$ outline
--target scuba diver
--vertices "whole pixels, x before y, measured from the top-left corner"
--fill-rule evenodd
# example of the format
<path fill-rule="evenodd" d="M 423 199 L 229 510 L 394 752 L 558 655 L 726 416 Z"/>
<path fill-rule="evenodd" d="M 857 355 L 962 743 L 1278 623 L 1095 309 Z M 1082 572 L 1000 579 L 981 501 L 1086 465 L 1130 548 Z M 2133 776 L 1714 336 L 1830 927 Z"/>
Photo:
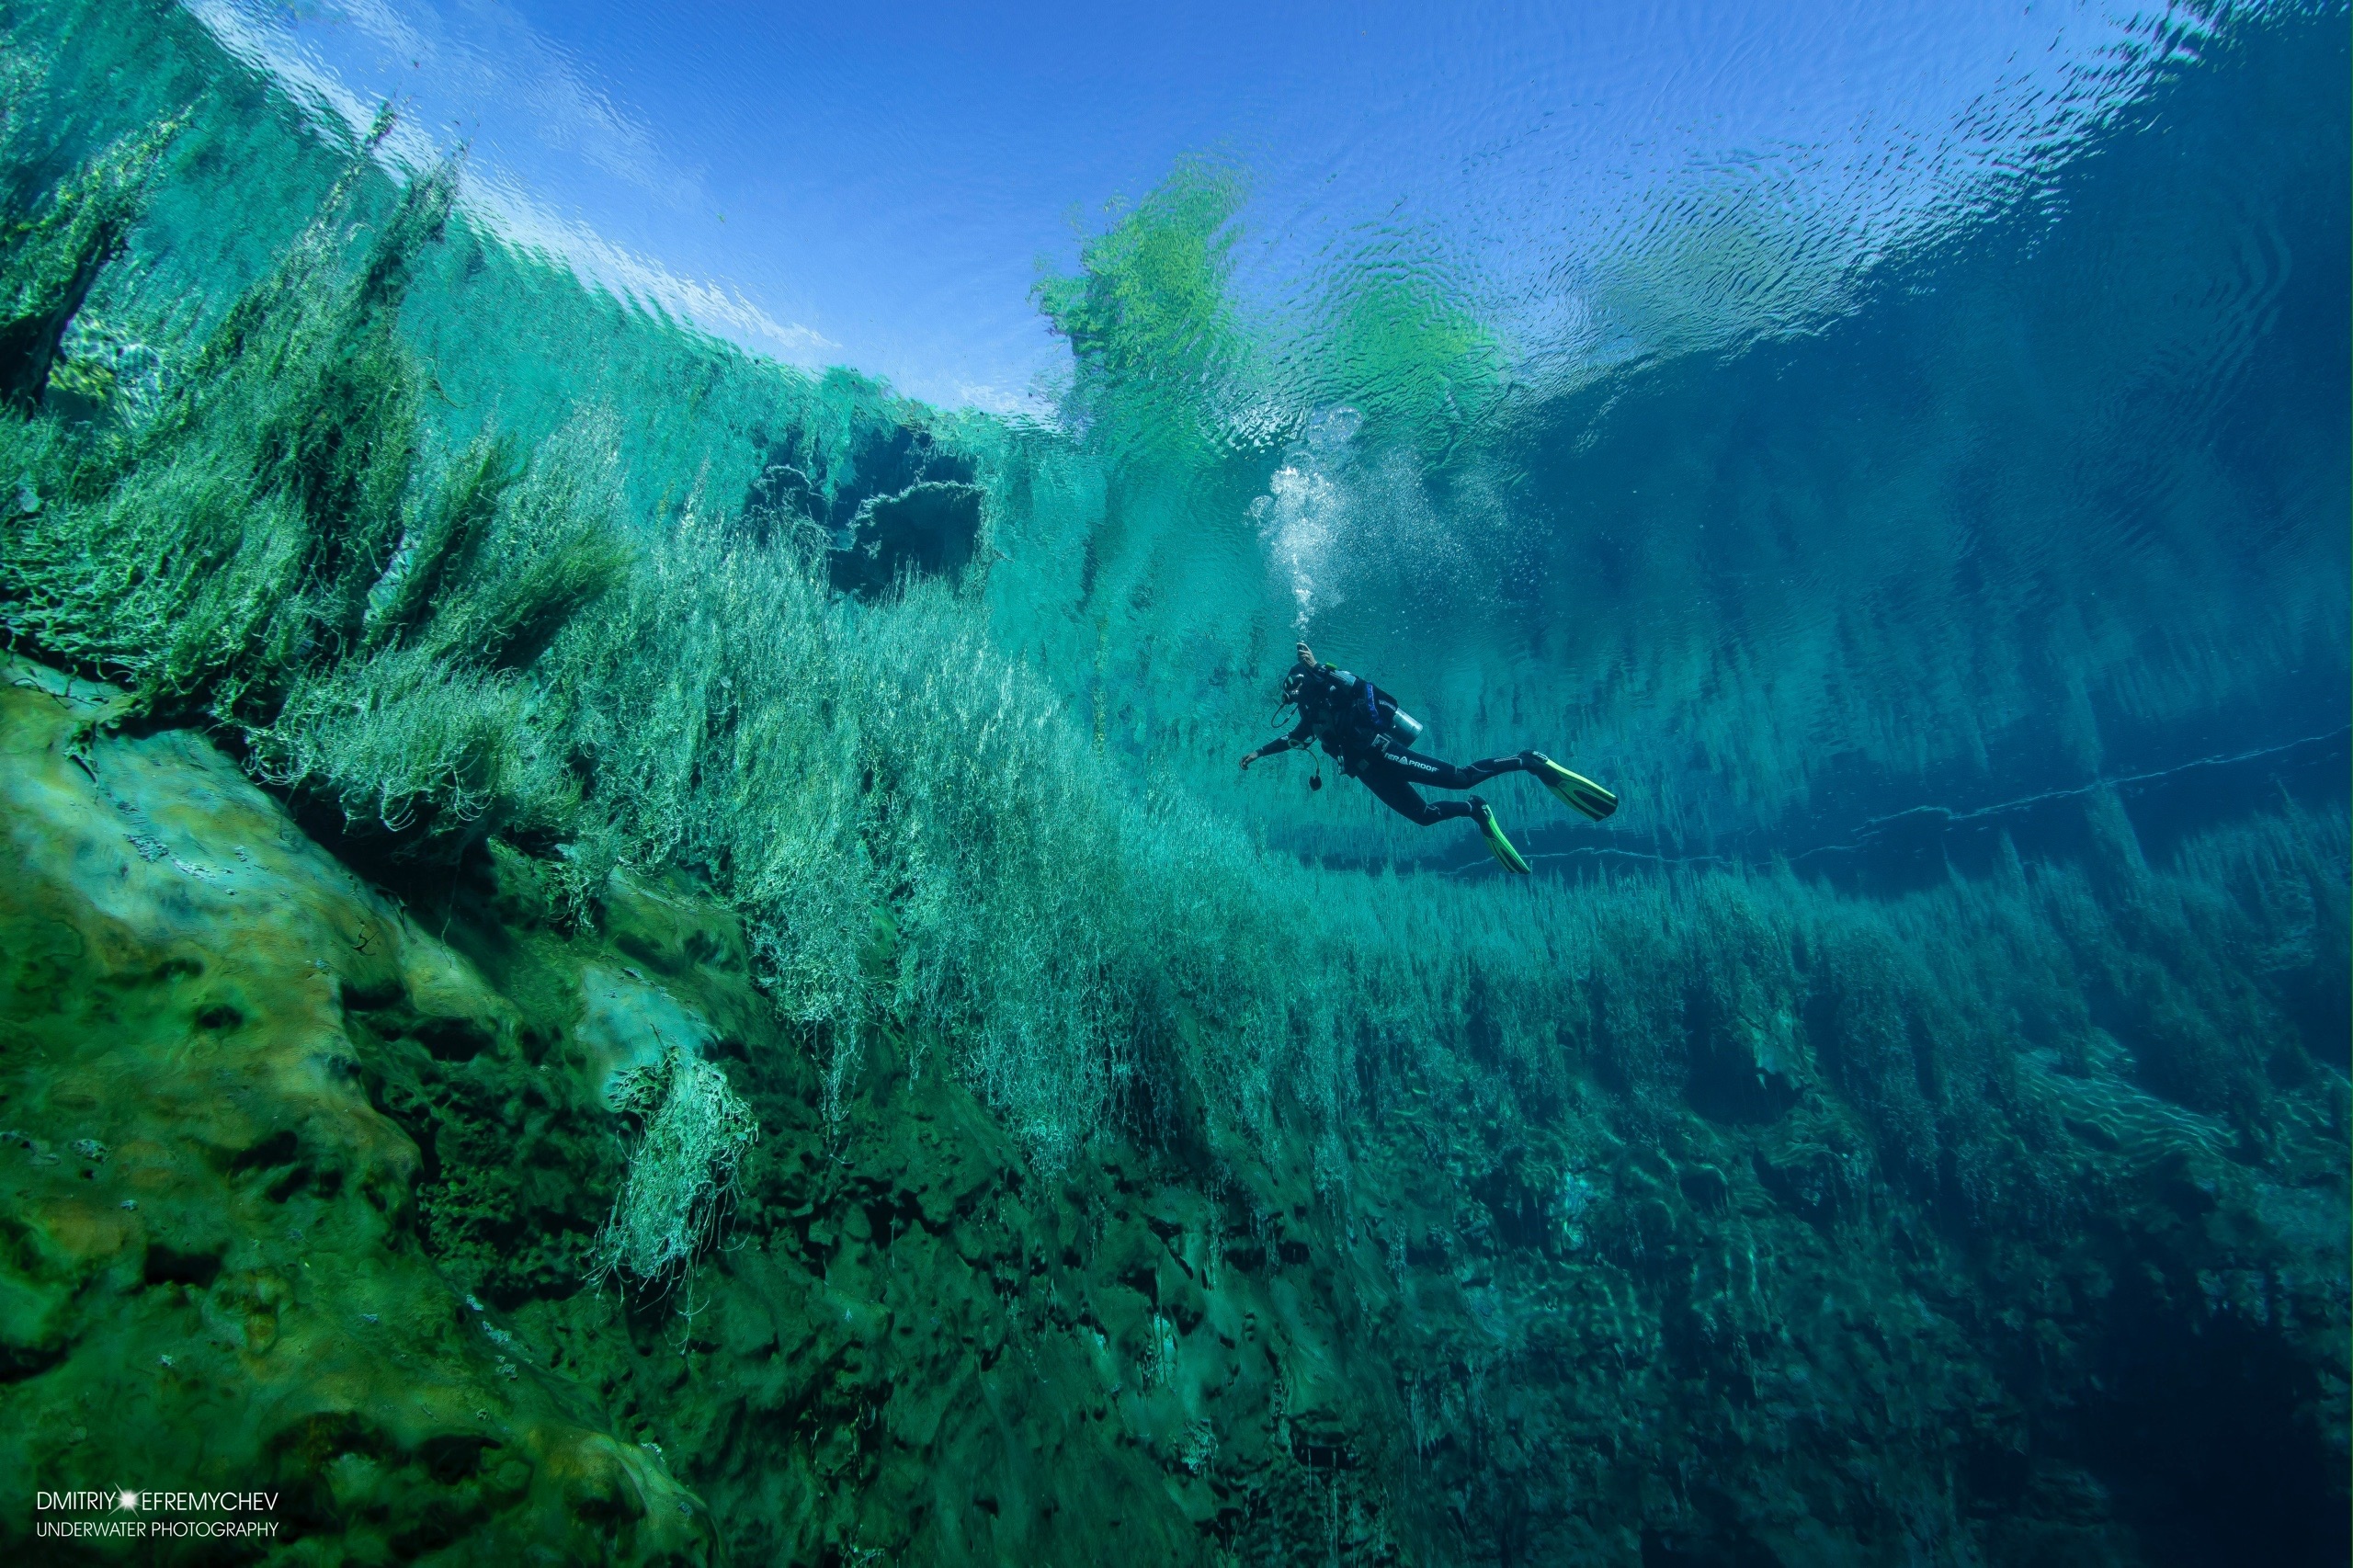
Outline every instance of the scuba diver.
<path fill-rule="evenodd" d="M 1358 778 L 1382 801 L 1420 826 L 1463 816 L 1472 817 L 1494 856 L 1510 871 L 1526 875 L 1530 869 L 1496 824 L 1491 808 L 1476 794 L 1461 801 L 1427 801 L 1415 786 L 1466 790 L 1505 772 L 1527 772 L 1569 806 L 1596 822 L 1610 816 L 1619 802 L 1613 793 L 1533 750 L 1459 766 L 1419 755 L 1409 748 L 1423 728 L 1385 691 L 1347 671 L 1319 663 L 1302 641 L 1281 688 L 1282 706 L 1296 706 L 1300 716 L 1294 729 L 1240 758 L 1245 770 L 1259 758 L 1319 743 L 1347 775 Z M 1321 788 L 1320 771 L 1310 782 L 1311 789 Z"/>

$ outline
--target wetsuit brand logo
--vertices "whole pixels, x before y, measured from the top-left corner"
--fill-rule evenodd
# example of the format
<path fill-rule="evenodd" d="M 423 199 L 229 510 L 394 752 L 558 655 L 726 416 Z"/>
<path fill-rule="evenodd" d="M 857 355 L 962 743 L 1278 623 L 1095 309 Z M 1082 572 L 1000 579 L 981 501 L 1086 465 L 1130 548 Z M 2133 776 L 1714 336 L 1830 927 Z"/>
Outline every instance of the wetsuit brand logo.
<path fill-rule="evenodd" d="M 49 1539 L 189 1539 L 210 1540 L 270 1539 L 278 1536 L 279 1523 L 272 1517 L 280 1494 L 272 1492 L 123 1489 L 114 1490 L 38 1490 L 34 1498 L 36 1537 Z"/>

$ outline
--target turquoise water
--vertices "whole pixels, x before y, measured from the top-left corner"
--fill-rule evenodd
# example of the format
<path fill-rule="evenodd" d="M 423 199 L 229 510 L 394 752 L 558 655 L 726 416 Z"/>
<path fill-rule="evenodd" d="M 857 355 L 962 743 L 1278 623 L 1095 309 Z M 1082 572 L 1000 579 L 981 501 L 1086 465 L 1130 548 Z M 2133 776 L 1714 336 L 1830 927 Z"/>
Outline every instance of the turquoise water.
<path fill-rule="evenodd" d="M 1298 631 L 1409 697 L 1442 754 L 1468 757 L 1540 742 L 1599 760 L 1643 803 L 1602 837 L 1538 830 L 1540 853 L 1852 857 L 1838 846 L 1898 812 L 1979 813 L 2109 780 L 2200 782 L 2172 770 L 2227 756 L 2325 778 L 2345 722 L 2345 541 L 2323 520 L 2345 488 L 2344 385 L 2327 346 L 2344 338 L 2333 17 L 2288 9 L 2176 38 L 2152 31 L 2080 120 L 2018 149 L 2001 183 L 1952 191 L 1866 267 L 1816 262 L 1840 244 L 1837 209 L 1757 210 L 1732 176 L 1668 191 L 1631 240 L 1609 236 L 1553 286 L 1586 322 L 1542 336 L 1512 289 L 1482 300 L 1405 228 L 1274 289 L 1301 299 L 1268 315 L 1256 210 L 1241 203 L 1249 172 L 1215 166 L 1226 312 L 1183 368 L 1189 433 L 1217 449 L 1132 458 L 1106 498 L 1000 509 L 995 526 L 1028 551 L 988 586 L 998 636 L 1083 709 L 1104 708 L 1104 744 L 1317 857 L 1423 859 L 1475 871 L 1476 847 L 1396 830 L 1357 797 L 1231 780 L 1221 762 L 1261 725 L 1260 704 Z M 672 502 L 703 461 L 729 500 L 750 486 L 745 445 L 699 439 L 712 424 L 742 437 L 761 422 L 756 398 L 708 413 L 641 392 L 665 373 L 651 338 L 552 376 L 588 306 L 515 307 L 553 280 L 497 267 L 497 284 L 431 290 L 406 317 L 448 386 L 483 377 L 437 411 L 456 429 L 491 406 L 523 429 L 550 426 L 562 401 L 616 397 L 658 453 L 631 479 L 642 503 Z M 122 312 L 199 318 L 292 233 L 326 165 L 313 153 L 312 183 L 261 180 L 233 156 L 160 193 Z M 228 232 L 203 221 L 223 178 L 278 211 Z M 1091 443 L 1108 451 L 1138 437 L 1113 420 Z M 291 142 L 269 148 L 271 167 L 300 166 Z"/>
<path fill-rule="evenodd" d="M 905 398 L 880 375 L 910 328 L 849 367 L 693 310 L 692 292 L 501 230 L 522 199 L 404 123 L 374 149 L 255 40 L 284 17 L 140 5 L 13 5 L 5 177 L 16 258 L 115 138 L 179 116 L 9 440 L 18 497 L 0 592 L 13 646 L 130 688 L 143 723 L 205 727 L 369 874 L 416 886 L 496 852 L 537 859 L 585 903 L 610 869 L 683 869 L 743 918 L 766 994 L 819 1060 L 834 1119 L 877 1039 L 930 1040 L 1040 1169 L 1062 1169 L 1103 1138 L 1179 1125 L 1235 1168 L 1285 1139 L 1321 1175 L 1394 1113 L 1415 1073 L 1461 1073 L 1469 1119 L 1603 1119 L 1637 1143 L 1680 1118 L 1762 1137 L 1804 1089 L 1851 1119 L 1877 1181 L 1961 1258 L 2102 1234 L 2087 1144 L 2029 1087 L 2050 1063 L 2197 1119 L 2267 1183 L 2343 1197 L 2282 1149 L 2343 1146 L 2353 416 L 2347 17 L 2340 6 L 2261 6 L 2127 26 L 2070 74 L 1942 108 L 1927 175 L 1880 165 L 1873 138 L 1818 143 L 1796 176 L 1729 140 L 1713 168 L 1656 159 L 1638 200 L 1582 209 L 1584 154 L 1448 184 L 1385 142 L 1412 221 L 1369 228 L 1319 216 L 1277 144 L 1179 147 L 1115 210 L 1086 187 L 1080 233 L 1015 289 L 1043 377 L 999 405 Z M 2098 1407 L 2071 1438 L 2148 1561 L 2325 1560 L 2343 1547 L 2343 1347 L 2268 1384 L 2270 1344 L 2216 1373 L 2156 1307 L 2106 1331 L 2114 1404 L 2003 1361 L 2005 1399 Z M 1594 824 L 1509 776 L 1485 789 L 1534 874 L 1518 881 L 1461 822 L 1419 829 L 1301 756 L 1242 769 L 1298 640 L 1395 693 L 1453 761 L 1541 748 L 1614 790 L 1621 809 Z M 410 608 L 392 611 L 488 431 L 506 437 L 517 496 Z M 200 472 L 306 540 L 268 577 L 240 512 L 199 540 Z M 1540 1524 L 1458 1534 L 1461 1561 L 1574 1560 Z M 229 621 L 213 585 L 253 582 L 301 610 Z M 399 239 L 433 168 L 455 181 L 445 224 Z M 2218 1468 L 2230 1481 L 2185 1503 L 2165 1479 Z M 1015 336 L 989 326 L 955 351 L 967 369 Z M 233 350 L 242 297 L 275 324 Z M 1517 211 L 1557 204 L 1541 256 Z M 2341 1281 L 2341 1236 L 2300 1265 Z M 15 300 L 51 290 L 18 259 Z"/>

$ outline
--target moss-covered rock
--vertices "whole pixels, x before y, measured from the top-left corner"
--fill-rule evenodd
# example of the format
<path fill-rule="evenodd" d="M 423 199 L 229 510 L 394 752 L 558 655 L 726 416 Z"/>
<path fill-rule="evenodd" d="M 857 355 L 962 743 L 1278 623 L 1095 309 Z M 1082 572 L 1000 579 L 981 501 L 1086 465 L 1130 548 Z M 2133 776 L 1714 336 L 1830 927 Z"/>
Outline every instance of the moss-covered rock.
<path fill-rule="evenodd" d="M 400 1562 L 504 1554 L 621 1561 L 704 1561 L 714 1545 L 709 1517 L 655 1456 L 617 1437 L 566 1381 L 511 1352 L 431 1254 L 438 1235 L 474 1240 L 480 1169 L 519 1152 L 510 1139 L 493 1160 L 426 1157 L 384 1105 L 399 1051 L 519 1054 L 516 1013 L 465 964 L 312 844 L 223 757 L 188 733 L 88 742 L 102 705 L 17 665 L 0 694 L 0 796 L 8 871 L 0 883 L 6 1149 L 0 1155 L 7 1381 L 0 1389 L 0 1435 L 8 1471 L 54 1489 L 259 1490 L 276 1494 L 274 1549 L 313 1561 Z M 406 1028 L 382 1035 L 370 1022 L 396 1010 Z M 4 1528 L 17 1535 L 35 1523 L 20 1509 Z"/>

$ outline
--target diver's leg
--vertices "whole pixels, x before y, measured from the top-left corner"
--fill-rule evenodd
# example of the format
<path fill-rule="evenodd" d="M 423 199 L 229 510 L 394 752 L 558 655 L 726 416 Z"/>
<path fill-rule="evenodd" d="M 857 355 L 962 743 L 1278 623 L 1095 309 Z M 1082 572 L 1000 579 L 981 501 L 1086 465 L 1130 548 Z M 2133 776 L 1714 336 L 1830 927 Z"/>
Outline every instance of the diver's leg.
<path fill-rule="evenodd" d="M 1529 769 L 1528 753 L 1516 756 L 1484 759 L 1466 765 L 1456 765 L 1409 751 L 1386 753 L 1387 760 L 1395 765 L 1411 783 L 1426 787 L 1450 790 L 1470 790 L 1500 774 Z"/>
<path fill-rule="evenodd" d="M 1467 802 L 1453 801 L 1433 802 L 1424 800 L 1413 786 L 1416 780 L 1397 765 L 1400 759 L 1393 756 L 1374 760 L 1361 768 L 1358 777 L 1377 798 L 1418 825 L 1428 826 L 1451 818 L 1472 814 L 1472 808 Z"/>
<path fill-rule="evenodd" d="M 1476 795 L 1466 801 L 1424 801 L 1415 788 L 1415 783 L 1462 778 L 1471 770 L 1405 754 L 1387 753 L 1367 763 L 1358 775 L 1381 800 L 1423 826 L 1457 817 L 1472 818 L 1494 856 L 1510 872 L 1528 875 L 1530 868 L 1496 823 L 1491 811 Z M 1445 783 L 1439 787 L 1468 788 L 1468 783 Z"/>

